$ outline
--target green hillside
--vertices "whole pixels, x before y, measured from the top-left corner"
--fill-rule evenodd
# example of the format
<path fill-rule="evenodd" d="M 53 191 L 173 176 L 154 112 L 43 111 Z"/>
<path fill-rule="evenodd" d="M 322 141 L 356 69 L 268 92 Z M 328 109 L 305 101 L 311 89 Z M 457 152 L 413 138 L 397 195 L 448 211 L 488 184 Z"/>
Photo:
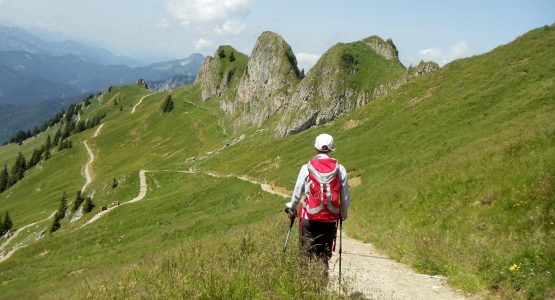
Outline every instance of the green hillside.
<path fill-rule="evenodd" d="M 315 285 L 301 290 L 297 254 L 293 249 L 283 256 L 281 250 L 287 224 L 282 212 L 284 198 L 263 192 L 259 186 L 235 178 L 207 176 L 207 172 L 248 176 L 292 190 L 299 167 L 311 158 L 313 138 L 323 131 L 335 136 L 336 156 L 346 167 L 352 180 L 352 206 L 345 227 L 350 235 L 373 243 L 394 258 L 423 272 L 447 275 L 450 283 L 468 292 L 505 298 L 550 298 L 555 293 L 555 50 L 555 25 L 537 29 L 485 55 L 454 61 L 438 71 L 414 79 L 388 94 L 328 124 L 278 140 L 270 130 L 247 129 L 232 135 L 217 101 L 202 102 L 198 83 L 171 92 L 176 107 L 167 114 L 160 109 L 167 93 L 153 94 L 139 86 L 115 87 L 99 101 L 95 100 L 80 116 L 86 119 L 105 112 L 98 137 L 93 136 L 98 127 L 71 136 L 74 147 L 55 154 L 39 168 L 28 170 L 24 179 L 0 195 L 0 213 L 9 210 L 16 228 L 47 218 L 58 206 L 63 191 L 67 192 L 70 205 L 76 192 L 84 185 L 81 171 L 88 160 L 84 140 L 94 152 L 93 179 L 84 194 L 93 196 L 94 210 L 71 224 L 66 216 L 59 231 L 34 241 L 35 234 L 50 225 L 50 218 L 20 233 L 7 247 L 28 244 L 0 265 L 0 299 L 26 298 L 298 298 L 313 299 L 331 297 Z M 145 198 L 130 205 L 114 205 L 131 200 L 139 193 L 139 170 L 146 170 L 147 193 Z M 19 149 L 12 145 L 0 147 L 0 161 L 12 162 Z M 93 224 L 82 226 L 104 207 L 116 207 Z M 369 82 L 354 76 L 349 83 L 361 89 Z M 237 53 L 237 65 L 244 65 L 247 58 Z M 374 78 L 365 69 L 357 73 L 364 78 Z M 144 97 L 133 114 L 131 109 Z M 391 76 L 401 73 L 393 67 Z"/>

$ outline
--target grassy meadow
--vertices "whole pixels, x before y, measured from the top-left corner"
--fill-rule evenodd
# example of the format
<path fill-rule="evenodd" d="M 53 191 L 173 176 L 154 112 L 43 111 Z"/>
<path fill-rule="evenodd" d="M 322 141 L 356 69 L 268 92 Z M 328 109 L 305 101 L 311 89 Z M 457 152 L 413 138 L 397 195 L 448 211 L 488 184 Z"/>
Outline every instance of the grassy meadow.
<path fill-rule="evenodd" d="M 139 86 L 115 87 L 83 112 L 82 119 L 106 113 L 99 137 L 93 137 L 95 127 L 71 137 L 74 146 L 27 172 L 24 179 L 0 195 L 0 211 L 9 210 L 16 228 L 47 217 L 57 208 L 62 193 L 67 191 L 69 204 L 84 182 L 81 171 L 88 159 L 83 143 L 85 139 L 94 151 L 93 181 L 84 194 L 94 196 L 95 209 L 71 225 L 65 218 L 59 231 L 31 243 L 0 264 L 0 298 L 270 298 L 320 299 L 338 296 L 319 293 L 317 284 L 304 283 L 307 288 L 301 290 L 303 274 L 299 272 L 295 237 L 287 255 L 280 253 L 288 222 L 282 214 L 284 199 L 264 192 L 257 186 L 240 180 L 176 172 L 191 168 L 228 174 L 245 174 L 292 190 L 299 167 L 312 157 L 314 136 L 325 131 L 335 136 L 335 154 L 358 184 L 351 187 L 352 205 L 345 227 L 351 236 L 376 244 L 383 252 L 421 272 L 446 275 L 452 285 L 479 296 L 524 299 L 539 299 L 555 297 L 555 50 L 555 26 L 548 26 L 533 31 L 486 54 L 453 62 L 435 72 L 412 80 L 388 94 L 332 122 L 283 139 L 274 138 L 271 128 L 232 133 L 217 101 L 200 102 L 199 86 L 191 85 L 172 91 L 175 109 L 164 114 L 160 107 L 167 93 L 157 93 L 146 97 L 133 115 L 130 109 L 149 91 Z M 115 209 L 93 224 L 77 229 L 104 205 L 130 200 L 138 194 L 140 169 L 147 169 L 148 194 L 142 201 Z M 244 133 L 245 139 L 203 159 L 185 161 L 221 147 Z M 1 161 L 17 156 L 18 148 L 12 145 L 0 147 Z M 12 245 L 24 240 L 44 224 L 23 233 Z M 275 125 L 275 118 L 267 121 L 267 128 Z"/>

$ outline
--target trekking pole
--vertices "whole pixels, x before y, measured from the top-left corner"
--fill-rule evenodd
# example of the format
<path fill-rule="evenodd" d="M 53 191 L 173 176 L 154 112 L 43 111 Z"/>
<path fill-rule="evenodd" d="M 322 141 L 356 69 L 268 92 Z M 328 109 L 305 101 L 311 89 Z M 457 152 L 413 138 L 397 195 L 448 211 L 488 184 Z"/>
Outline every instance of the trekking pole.
<path fill-rule="evenodd" d="M 286 252 L 288 242 L 293 226 L 295 219 L 296 218 L 291 218 L 290 224 L 287 236 L 285 242 L 283 250 L 283 252 Z"/>
<path fill-rule="evenodd" d="M 342 258 L 341 260 L 342 250 L 342 223 L 343 221 L 341 217 L 340 219 L 340 233 L 339 250 L 339 287 L 341 290 L 341 264 Z"/>

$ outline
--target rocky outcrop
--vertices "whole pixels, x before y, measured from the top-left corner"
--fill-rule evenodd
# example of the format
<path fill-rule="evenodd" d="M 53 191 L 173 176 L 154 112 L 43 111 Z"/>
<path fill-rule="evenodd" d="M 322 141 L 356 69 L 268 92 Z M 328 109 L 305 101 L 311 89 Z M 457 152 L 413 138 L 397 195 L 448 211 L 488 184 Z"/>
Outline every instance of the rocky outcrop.
<path fill-rule="evenodd" d="M 211 56 L 206 56 L 204 61 L 202 65 L 196 78 L 195 83 L 200 85 L 201 93 L 201 100 L 205 101 L 211 98 L 219 96 L 223 90 L 220 87 L 221 83 L 217 71 L 219 68 L 219 60 Z"/>
<path fill-rule="evenodd" d="M 150 90 L 157 92 L 169 91 L 190 83 L 194 82 L 195 78 L 194 76 L 184 75 L 175 75 L 165 80 L 157 81 L 148 81 L 147 84 Z"/>
<path fill-rule="evenodd" d="M 297 133 L 315 125 L 325 124 L 350 111 L 365 104 L 380 94 L 380 89 L 385 89 L 387 84 L 397 81 L 405 75 L 405 69 L 399 61 L 396 50 L 392 42 L 386 42 L 376 37 L 371 37 L 358 42 L 347 44 L 337 44 L 325 53 L 302 81 L 292 96 L 289 104 L 282 115 L 275 132 L 279 137 Z"/>
<path fill-rule="evenodd" d="M 409 76 L 414 77 L 420 76 L 429 73 L 433 72 L 440 69 L 440 67 L 437 63 L 433 62 L 428 62 L 422 61 L 415 67 L 413 67 L 409 68 Z"/>
<path fill-rule="evenodd" d="M 336 45 L 327 51 L 303 80 L 291 48 L 281 36 L 272 32 L 264 32 L 259 37 L 248 61 L 247 57 L 228 46 L 220 46 L 214 56 L 207 56 L 194 82 L 199 85 L 202 101 L 215 99 L 236 128 L 253 124 L 258 126 L 275 115 L 279 116 L 278 124 L 275 128 L 275 133 L 280 136 L 284 136 L 296 133 L 315 125 L 324 124 L 367 103 L 371 99 L 382 96 L 407 81 L 407 71 L 399 60 L 396 47 L 391 40 L 385 41 L 375 36 L 353 43 Z"/>
<path fill-rule="evenodd" d="M 372 36 L 363 40 L 362 41 L 376 53 L 383 57 L 388 61 L 395 60 L 399 60 L 398 56 L 398 52 L 394 44 L 390 38 L 385 42 L 380 38 L 376 36 Z"/>
<path fill-rule="evenodd" d="M 194 84 L 200 84 L 201 93 L 201 97 L 203 101 L 224 96 L 230 97 L 236 94 L 236 86 L 245 69 L 247 59 L 245 55 L 237 51 L 232 47 L 226 45 L 218 48 L 214 56 L 207 56 L 198 73 Z"/>
<path fill-rule="evenodd" d="M 248 60 L 248 64 L 239 84 L 236 98 L 222 101 L 221 106 L 226 113 L 235 117 L 237 125 L 260 124 L 275 114 L 288 100 L 300 78 L 300 73 L 295 56 L 290 46 L 282 37 L 275 33 L 266 31 L 262 33 L 257 40 L 256 44 Z"/>
<path fill-rule="evenodd" d="M 148 89 L 148 86 L 146 82 L 143 78 L 140 78 L 139 80 L 138 78 L 137 85 L 142 86 L 146 89 Z"/>

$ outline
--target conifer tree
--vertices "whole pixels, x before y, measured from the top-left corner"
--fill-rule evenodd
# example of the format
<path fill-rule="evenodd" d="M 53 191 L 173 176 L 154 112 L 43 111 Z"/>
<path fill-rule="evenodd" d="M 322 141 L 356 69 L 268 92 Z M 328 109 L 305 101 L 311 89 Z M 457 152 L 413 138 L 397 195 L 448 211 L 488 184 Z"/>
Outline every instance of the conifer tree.
<path fill-rule="evenodd" d="M 84 199 L 82 194 L 80 190 L 78 191 L 77 191 L 75 199 L 73 203 L 72 211 L 74 212 L 77 211 L 77 210 L 82 203 Z"/>
<path fill-rule="evenodd" d="M 1 173 L 0 174 L 0 192 L 1 192 L 5 191 L 8 187 L 9 180 L 9 176 L 7 168 L 7 165 L 4 165 L 4 167 Z"/>
<path fill-rule="evenodd" d="M 0 237 L 4 235 L 5 234 L 4 229 L 2 218 L 0 216 Z"/>
<path fill-rule="evenodd" d="M 47 149 L 50 149 L 52 146 L 51 136 L 49 135 L 48 135 L 46 140 L 46 144 L 45 144 Z"/>
<path fill-rule="evenodd" d="M 64 191 L 62 197 L 60 201 L 60 205 L 56 214 L 56 217 L 60 218 L 58 219 L 63 219 L 67 210 L 67 197 L 65 192 Z"/>
<path fill-rule="evenodd" d="M 116 178 L 113 178 L 112 187 L 113 189 L 117 187 L 118 185 L 118 180 L 117 182 Z"/>
<path fill-rule="evenodd" d="M 61 128 L 62 127 L 59 127 L 54 136 L 53 143 L 54 146 L 58 146 L 59 143 L 62 135 Z"/>
<path fill-rule="evenodd" d="M 66 194 L 64 191 L 62 197 L 60 201 L 60 205 L 54 217 L 53 223 L 51 224 L 50 231 L 52 233 L 59 229 L 61 225 L 60 221 L 65 217 L 65 214 L 67 210 L 67 203 Z"/>
<path fill-rule="evenodd" d="M 21 151 L 19 154 L 12 168 L 11 172 L 10 181 L 10 185 L 14 184 L 18 181 L 23 178 L 25 170 L 26 170 L 26 161 Z"/>
<path fill-rule="evenodd" d="M 172 111 L 174 107 L 174 102 L 173 102 L 171 94 L 168 94 L 163 103 L 162 108 L 163 112 L 166 113 Z"/>
<path fill-rule="evenodd" d="M 6 212 L 4 219 L 4 220 L 2 223 L 2 230 L 5 234 L 6 233 L 12 228 L 13 224 L 13 223 L 9 215 L 9 212 Z"/>
<path fill-rule="evenodd" d="M 94 205 L 90 196 L 87 196 L 85 200 L 83 206 L 83 212 L 86 213 L 90 212 L 93 209 L 95 205 Z"/>
<path fill-rule="evenodd" d="M 55 217 L 51 225 L 50 230 L 49 228 L 50 233 L 52 233 L 59 229 L 61 226 L 60 221 L 59 219 Z"/>
<path fill-rule="evenodd" d="M 233 50 L 230 55 L 230 59 L 229 57 L 230 62 L 232 62 L 236 59 L 235 58 Z"/>
<path fill-rule="evenodd" d="M 44 153 L 43 152 L 43 157 L 45 161 L 48 160 L 51 156 L 50 149 L 47 147 L 46 146 Z"/>

